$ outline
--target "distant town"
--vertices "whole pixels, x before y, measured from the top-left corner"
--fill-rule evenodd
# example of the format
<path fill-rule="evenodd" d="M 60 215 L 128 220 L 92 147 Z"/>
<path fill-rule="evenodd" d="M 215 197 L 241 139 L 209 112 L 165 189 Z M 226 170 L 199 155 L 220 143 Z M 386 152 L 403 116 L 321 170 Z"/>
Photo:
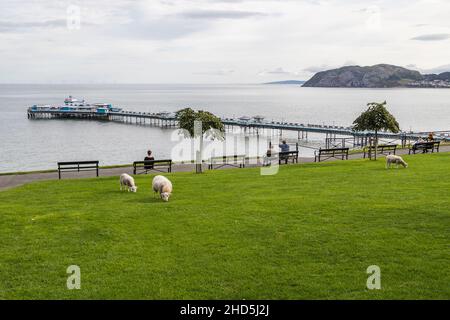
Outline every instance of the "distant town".
<path fill-rule="evenodd" d="M 423 80 L 419 81 L 415 81 L 408 83 L 407 87 L 422 88 L 450 88 L 450 82 L 445 80 Z"/>

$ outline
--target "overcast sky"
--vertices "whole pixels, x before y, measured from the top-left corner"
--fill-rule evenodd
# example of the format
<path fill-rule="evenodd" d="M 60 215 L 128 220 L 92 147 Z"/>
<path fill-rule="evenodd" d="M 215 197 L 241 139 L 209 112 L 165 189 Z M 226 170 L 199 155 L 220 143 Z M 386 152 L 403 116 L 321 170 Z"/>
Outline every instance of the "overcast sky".
<path fill-rule="evenodd" d="M 381 63 L 395 64 L 423 71 L 450 71 L 450 0 L 180 0 L 158 0 L 136 1 L 120 0 L 40 1 L 0 0 L 0 83 L 247 83 L 257 83 L 275 80 L 296 79 L 308 80 L 316 71 L 347 65 L 371 65 Z"/>

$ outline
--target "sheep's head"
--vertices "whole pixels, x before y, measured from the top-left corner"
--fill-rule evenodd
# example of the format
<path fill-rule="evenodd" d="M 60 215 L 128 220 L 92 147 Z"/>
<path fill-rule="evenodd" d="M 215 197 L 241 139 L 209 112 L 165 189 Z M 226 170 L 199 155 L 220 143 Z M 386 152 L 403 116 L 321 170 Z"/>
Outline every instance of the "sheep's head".
<path fill-rule="evenodd" d="M 167 202 L 169 200 L 170 194 L 171 193 L 164 192 L 162 194 L 161 192 L 161 196 L 160 194 L 162 200 Z"/>
<path fill-rule="evenodd" d="M 403 166 L 406 168 L 408 168 L 408 163 L 404 162 L 403 161 Z"/>
<path fill-rule="evenodd" d="M 131 192 L 137 192 L 137 186 L 133 186 L 130 188 Z"/>

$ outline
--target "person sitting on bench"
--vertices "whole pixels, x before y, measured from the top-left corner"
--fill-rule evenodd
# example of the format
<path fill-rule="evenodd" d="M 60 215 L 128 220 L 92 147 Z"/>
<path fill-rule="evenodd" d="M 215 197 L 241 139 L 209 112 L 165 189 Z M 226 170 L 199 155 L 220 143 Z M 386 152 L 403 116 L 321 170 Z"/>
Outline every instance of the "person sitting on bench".
<path fill-rule="evenodd" d="M 287 152 L 289 152 L 290 148 L 288 144 L 287 145 L 286 140 L 282 140 L 282 144 L 279 145 L 280 151 L 281 151 L 280 160 L 285 160 L 289 157 L 287 155 L 283 155 L 282 153 Z"/>
<path fill-rule="evenodd" d="M 147 155 L 144 159 L 144 161 L 150 161 L 154 160 L 154 157 L 152 155 L 152 151 L 150 150 L 148 150 Z M 153 164 L 148 164 L 150 165 L 146 165 L 143 167 L 147 170 L 149 170 L 153 169 Z"/>
<path fill-rule="evenodd" d="M 279 145 L 279 147 L 282 153 L 283 152 L 289 152 L 290 147 L 289 146 L 286 142 L 286 140 L 284 140 L 283 139 L 282 144 Z"/>
<path fill-rule="evenodd" d="M 413 144 L 421 144 L 426 142 L 426 140 L 421 137 Z"/>
<path fill-rule="evenodd" d="M 266 153 L 263 157 L 263 166 L 270 166 L 271 164 L 271 158 L 273 153 L 273 149 L 272 146 L 270 146 Z"/>

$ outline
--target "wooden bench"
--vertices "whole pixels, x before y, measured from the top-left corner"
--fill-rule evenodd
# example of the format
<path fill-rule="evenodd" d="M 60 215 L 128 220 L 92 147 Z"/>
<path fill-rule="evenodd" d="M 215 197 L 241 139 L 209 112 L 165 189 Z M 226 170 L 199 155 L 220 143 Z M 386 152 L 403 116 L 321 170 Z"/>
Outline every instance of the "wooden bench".
<path fill-rule="evenodd" d="M 344 159 L 348 160 L 349 148 L 340 148 L 324 149 L 320 149 L 315 151 L 315 162 L 319 162 L 327 160 L 333 158 L 344 160 Z M 322 157 L 327 157 L 323 160 Z"/>
<path fill-rule="evenodd" d="M 135 161 L 133 164 L 133 172 L 135 175 L 138 174 L 146 174 L 150 171 L 153 170 L 159 172 L 166 172 L 170 173 L 172 170 L 172 160 L 170 159 L 165 159 L 161 160 L 155 160 Z"/>
<path fill-rule="evenodd" d="M 61 178 L 61 173 L 64 172 L 71 172 L 92 171 L 96 171 L 96 175 L 98 178 L 99 174 L 99 161 L 75 161 L 71 162 L 58 162 L 58 175 L 60 180 Z"/>
<path fill-rule="evenodd" d="M 383 144 L 377 146 L 378 154 L 390 155 L 392 152 L 395 156 L 396 153 L 397 145 L 395 144 Z M 370 159 L 374 153 L 375 149 L 375 146 L 366 146 L 368 147 L 364 148 L 364 157 L 365 159 L 367 154 L 368 155 Z"/>
<path fill-rule="evenodd" d="M 286 165 L 288 162 L 288 160 L 292 160 L 292 163 L 298 163 L 298 156 L 299 152 L 297 151 L 287 151 L 283 152 L 280 152 L 278 153 L 279 163 L 281 166 L 281 162 L 284 161 Z"/>
<path fill-rule="evenodd" d="M 230 155 L 232 156 L 227 156 L 211 157 L 208 161 L 208 168 L 209 170 L 218 169 L 225 166 L 231 166 L 235 167 L 244 168 L 245 166 L 245 155 Z"/>
<path fill-rule="evenodd" d="M 420 150 L 423 152 L 421 153 L 426 153 L 429 151 L 433 152 L 432 153 L 436 150 L 438 153 L 439 151 L 440 141 L 431 141 L 429 142 L 422 142 L 416 143 L 409 147 L 409 153 L 410 155 L 412 150 L 413 154 L 417 153 L 415 152 Z"/>

